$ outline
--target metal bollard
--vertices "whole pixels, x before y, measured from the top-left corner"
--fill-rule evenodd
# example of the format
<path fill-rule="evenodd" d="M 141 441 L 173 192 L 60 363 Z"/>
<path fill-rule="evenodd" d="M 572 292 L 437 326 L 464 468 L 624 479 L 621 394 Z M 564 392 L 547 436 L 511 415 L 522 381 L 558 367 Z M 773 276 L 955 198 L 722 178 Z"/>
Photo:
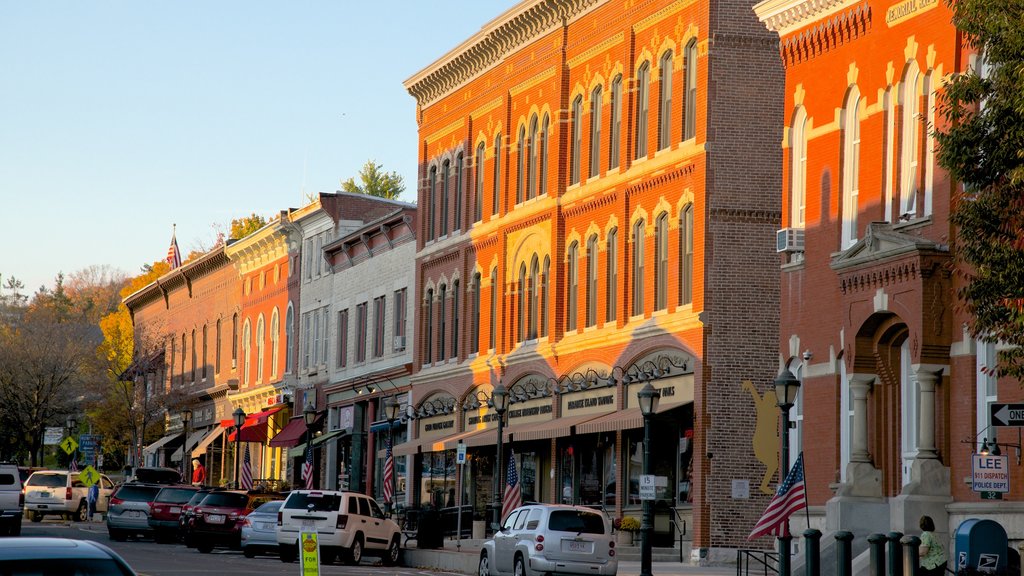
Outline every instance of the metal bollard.
<path fill-rule="evenodd" d="M 837 576 L 852 576 L 852 547 L 853 533 L 846 531 L 839 531 L 834 535 L 837 542 L 836 572 Z"/>
<path fill-rule="evenodd" d="M 805 576 L 820 576 L 821 572 L 820 557 L 820 539 L 822 535 L 820 531 L 816 529 L 807 529 L 803 534 L 805 541 Z"/>
<path fill-rule="evenodd" d="M 903 568 L 904 576 L 917 576 L 919 564 L 919 549 L 921 542 L 917 536 L 904 536 L 900 541 L 903 546 Z"/>
<path fill-rule="evenodd" d="M 791 560 L 790 556 L 791 550 L 791 543 L 792 537 L 787 531 L 786 535 L 777 537 L 779 558 L 778 569 L 779 576 L 791 576 Z"/>
<path fill-rule="evenodd" d="M 885 549 L 887 539 L 884 534 L 877 533 L 869 535 L 867 540 L 869 544 L 870 554 L 870 576 L 885 576 L 885 560 L 886 562 Z"/>
<path fill-rule="evenodd" d="M 888 576 L 903 576 L 900 543 L 900 539 L 904 534 L 894 531 L 888 533 L 886 537 L 888 542 Z"/>

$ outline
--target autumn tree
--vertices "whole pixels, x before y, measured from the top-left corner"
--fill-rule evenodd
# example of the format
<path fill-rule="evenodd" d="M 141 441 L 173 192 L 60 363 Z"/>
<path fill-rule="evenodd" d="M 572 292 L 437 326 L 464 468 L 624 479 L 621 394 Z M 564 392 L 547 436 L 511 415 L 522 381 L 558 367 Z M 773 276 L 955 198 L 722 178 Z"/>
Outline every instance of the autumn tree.
<path fill-rule="evenodd" d="M 405 189 L 403 178 L 395 170 L 389 173 L 383 172 L 383 166 L 369 159 L 359 173 L 360 183 L 356 183 L 354 178 L 350 178 L 341 182 L 341 190 L 345 192 L 365 194 L 388 199 L 396 199 Z"/>
<path fill-rule="evenodd" d="M 1001 373 L 1018 378 L 1024 377 L 1024 65 L 1024 26 L 1024 5 L 1017 0 L 959 0 L 949 3 L 954 13 L 953 21 L 969 46 L 980 55 L 977 65 L 955 76 L 946 86 L 941 102 L 941 112 L 947 121 L 945 127 L 936 131 L 939 163 L 963 186 L 954 203 L 951 218 L 958 230 L 954 251 L 958 271 L 965 280 L 958 294 L 962 304 L 973 318 L 970 330 L 975 336 L 1010 344 L 1000 348 L 999 368 Z"/>
<path fill-rule="evenodd" d="M 229 238 L 233 240 L 237 240 L 245 237 L 266 225 L 267 221 L 264 217 L 254 213 L 232 220 L 230 228 Z"/>

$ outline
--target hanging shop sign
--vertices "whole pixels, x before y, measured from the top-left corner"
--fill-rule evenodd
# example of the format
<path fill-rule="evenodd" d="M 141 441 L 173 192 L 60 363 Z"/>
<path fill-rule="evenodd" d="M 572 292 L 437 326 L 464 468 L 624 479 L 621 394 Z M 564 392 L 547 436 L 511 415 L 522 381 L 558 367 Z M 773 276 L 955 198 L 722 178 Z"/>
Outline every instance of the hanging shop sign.
<path fill-rule="evenodd" d="M 660 393 L 659 406 L 659 412 L 670 406 L 686 404 L 694 401 L 694 378 L 693 373 L 650 381 Z M 637 382 L 629 385 L 627 399 L 626 408 L 633 408 L 639 406 L 637 394 L 644 386 L 645 382 Z"/>
<path fill-rule="evenodd" d="M 599 414 L 616 410 L 616 391 L 612 388 L 601 388 L 592 390 L 570 393 L 560 394 L 562 416 L 573 416 L 591 414 Z"/>

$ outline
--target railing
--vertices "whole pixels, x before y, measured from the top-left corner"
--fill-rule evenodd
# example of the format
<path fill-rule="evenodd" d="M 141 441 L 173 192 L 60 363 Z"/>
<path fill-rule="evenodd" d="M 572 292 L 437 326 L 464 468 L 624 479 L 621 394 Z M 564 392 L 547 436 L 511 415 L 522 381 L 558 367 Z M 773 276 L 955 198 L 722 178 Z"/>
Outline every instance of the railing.
<path fill-rule="evenodd" d="M 740 549 L 737 552 L 737 576 L 749 576 L 751 573 L 751 563 L 754 565 L 755 574 L 759 572 L 764 576 L 779 573 L 778 567 L 779 559 L 778 553 L 764 550 Z"/>
<path fill-rule="evenodd" d="M 678 511 L 673 506 L 668 508 L 672 513 L 672 517 L 669 521 L 671 526 L 673 526 L 678 537 L 677 545 L 679 550 L 679 562 L 682 563 L 684 562 L 682 541 L 683 543 L 683 537 L 686 533 L 687 527 L 686 521 L 682 519 L 682 518 Z"/>

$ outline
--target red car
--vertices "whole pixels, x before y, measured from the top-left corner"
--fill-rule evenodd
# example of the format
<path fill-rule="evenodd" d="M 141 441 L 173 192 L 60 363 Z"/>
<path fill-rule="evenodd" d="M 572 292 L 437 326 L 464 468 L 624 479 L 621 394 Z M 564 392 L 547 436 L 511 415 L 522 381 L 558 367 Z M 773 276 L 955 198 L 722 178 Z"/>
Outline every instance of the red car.
<path fill-rule="evenodd" d="M 188 532 L 191 540 L 201 553 L 209 553 L 216 547 L 241 548 L 241 528 L 246 516 L 253 510 L 268 501 L 281 500 L 282 496 L 278 494 L 254 493 L 239 491 L 219 491 L 209 493 L 192 511 L 193 515 Z"/>
<path fill-rule="evenodd" d="M 184 505 L 199 491 L 199 487 L 185 486 L 166 486 L 159 491 L 150 507 L 149 525 L 154 531 L 155 539 L 159 542 L 170 542 L 176 540 L 177 533 L 179 526 L 179 519 Z"/>

